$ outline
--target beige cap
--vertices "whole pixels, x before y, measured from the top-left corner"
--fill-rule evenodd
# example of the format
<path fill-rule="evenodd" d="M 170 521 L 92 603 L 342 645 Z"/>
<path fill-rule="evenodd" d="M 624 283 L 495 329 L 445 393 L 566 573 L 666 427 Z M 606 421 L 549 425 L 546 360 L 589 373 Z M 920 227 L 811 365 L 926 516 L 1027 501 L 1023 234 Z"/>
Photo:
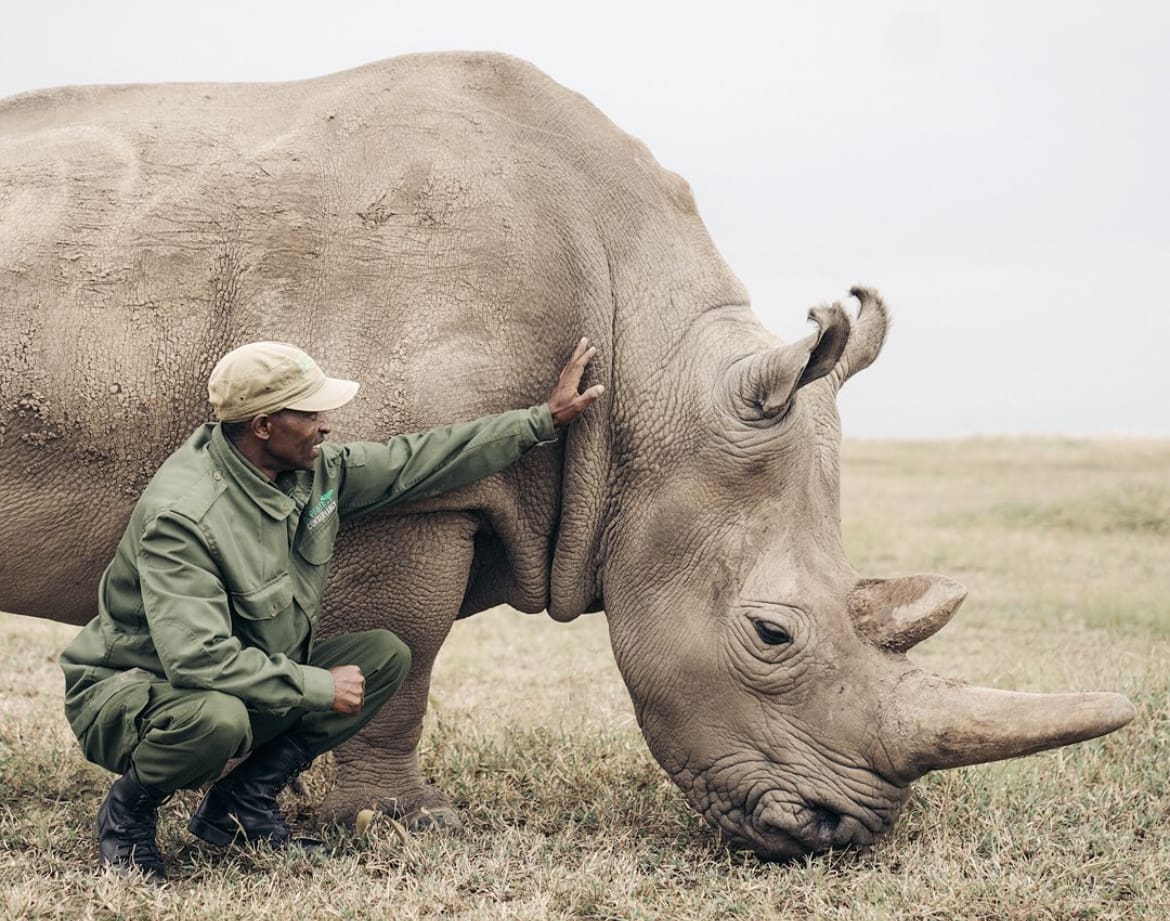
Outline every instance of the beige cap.
<path fill-rule="evenodd" d="M 262 413 L 275 413 L 283 408 L 307 412 L 322 412 L 338 408 L 351 400 L 360 386 L 357 382 L 326 377 L 316 362 L 300 349 L 287 343 L 265 341 L 245 344 L 224 355 L 212 371 L 208 384 L 209 399 L 219 420 L 226 422 L 246 420 Z"/>

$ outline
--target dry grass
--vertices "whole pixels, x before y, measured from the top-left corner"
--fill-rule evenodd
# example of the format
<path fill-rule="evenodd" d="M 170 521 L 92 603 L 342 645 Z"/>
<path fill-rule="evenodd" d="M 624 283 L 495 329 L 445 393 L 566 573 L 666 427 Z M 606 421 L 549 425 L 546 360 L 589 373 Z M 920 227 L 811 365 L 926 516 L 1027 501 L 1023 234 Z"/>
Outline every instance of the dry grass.
<path fill-rule="evenodd" d="M 851 558 L 868 575 L 936 569 L 967 583 L 972 595 L 954 624 L 915 651 L 923 665 L 979 682 L 1041 690 L 1085 688 L 1124 689 L 1140 706 L 1138 722 L 1103 740 L 1027 759 L 925 777 L 895 833 L 877 848 L 773 866 L 722 850 L 647 755 L 608 649 L 604 619 L 588 616 L 569 626 L 499 610 L 459 624 L 439 664 L 424 758 L 429 774 L 457 803 L 469 825 L 462 839 L 428 836 L 402 841 L 382 818 L 363 841 L 327 828 L 340 856 L 322 863 L 266 853 L 218 854 L 196 845 L 183 829 L 196 795 L 186 793 L 166 805 L 159 838 L 176 880 L 162 889 L 95 874 L 92 820 L 110 778 L 82 760 L 60 714 L 61 682 L 54 658 L 72 629 L 8 616 L 0 618 L 5 665 L 0 702 L 0 918 L 124 919 L 476 918 L 614 918 L 1041 919 L 1170 917 L 1170 501 L 1170 444 L 991 442 L 940 444 L 849 443 L 844 453 L 844 513 Z M 288 806 L 306 828 L 330 778 L 327 762 L 312 769 L 307 797 Z"/>

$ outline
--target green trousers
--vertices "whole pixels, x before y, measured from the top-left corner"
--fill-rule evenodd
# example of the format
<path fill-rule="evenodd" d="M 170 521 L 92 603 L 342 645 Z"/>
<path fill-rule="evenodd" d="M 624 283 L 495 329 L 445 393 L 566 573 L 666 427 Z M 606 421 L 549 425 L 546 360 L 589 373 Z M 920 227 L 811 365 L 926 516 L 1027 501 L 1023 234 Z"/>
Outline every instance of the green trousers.
<path fill-rule="evenodd" d="M 148 696 L 132 686 L 110 697 L 80 741 L 87 759 L 121 775 L 133 764 L 141 781 L 165 792 L 200 786 L 218 777 L 229 760 L 238 757 L 280 735 L 291 733 L 314 756 L 337 747 L 360 730 L 400 686 L 410 669 L 410 651 L 393 633 L 382 629 L 331 637 L 316 644 L 309 664 L 326 669 L 343 665 L 359 665 L 365 679 L 365 700 L 359 713 L 347 715 L 329 711 L 292 710 L 279 715 L 248 710 L 239 698 L 216 691 L 176 688 L 164 681 L 151 682 Z"/>

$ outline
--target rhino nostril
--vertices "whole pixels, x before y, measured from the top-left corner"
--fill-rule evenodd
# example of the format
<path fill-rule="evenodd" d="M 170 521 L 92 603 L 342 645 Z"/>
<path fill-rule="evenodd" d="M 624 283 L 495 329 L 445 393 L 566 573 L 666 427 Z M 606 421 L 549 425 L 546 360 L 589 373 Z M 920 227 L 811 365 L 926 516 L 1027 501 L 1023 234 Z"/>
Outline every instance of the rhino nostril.
<path fill-rule="evenodd" d="M 810 806 L 806 813 L 805 833 L 798 833 L 798 837 L 806 838 L 821 849 L 831 847 L 841 821 L 841 815 L 823 806 Z"/>

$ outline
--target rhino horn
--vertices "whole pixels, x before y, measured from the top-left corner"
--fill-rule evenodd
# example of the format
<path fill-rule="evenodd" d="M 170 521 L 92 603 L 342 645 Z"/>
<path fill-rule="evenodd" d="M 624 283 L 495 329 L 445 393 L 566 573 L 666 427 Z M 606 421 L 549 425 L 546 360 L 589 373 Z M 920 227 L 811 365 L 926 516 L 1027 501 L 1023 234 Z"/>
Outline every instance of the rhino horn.
<path fill-rule="evenodd" d="M 1137 711 L 1125 696 L 1113 693 L 1074 693 L 1048 694 L 1016 692 L 968 686 L 914 669 L 899 682 L 887 720 L 885 748 L 902 762 L 894 768 L 912 780 L 930 771 L 1011 758 L 1082 741 L 1114 731 L 1132 720 Z"/>
<path fill-rule="evenodd" d="M 832 381 L 837 389 L 854 374 L 870 365 L 876 358 L 883 346 L 889 323 L 888 311 L 882 299 L 874 289 L 856 286 L 850 289 L 850 294 L 858 299 L 860 305 L 857 317 L 853 322 L 847 346 L 833 371 Z"/>
<path fill-rule="evenodd" d="M 810 309 L 809 317 L 817 326 L 816 331 L 803 339 L 750 357 L 739 364 L 729 376 L 730 389 L 737 409 L 744 418 L 756 420 L 767 419 L 776 420 L 785 414 L 797 390 L 833 371 L 845 350 L 850 334 L 850 319 L 840 304 Z"/>
<path fill-rule="evenodd" d="M 862 580 L 855 586 L 847 601 L 857 632 L 875 645 L 897 652 L 904 652 L 941 629 L 951 618 L 966 597 L 967 589 L 953 580 L 939 575 L 921 574 L 901 578 Z"/>

